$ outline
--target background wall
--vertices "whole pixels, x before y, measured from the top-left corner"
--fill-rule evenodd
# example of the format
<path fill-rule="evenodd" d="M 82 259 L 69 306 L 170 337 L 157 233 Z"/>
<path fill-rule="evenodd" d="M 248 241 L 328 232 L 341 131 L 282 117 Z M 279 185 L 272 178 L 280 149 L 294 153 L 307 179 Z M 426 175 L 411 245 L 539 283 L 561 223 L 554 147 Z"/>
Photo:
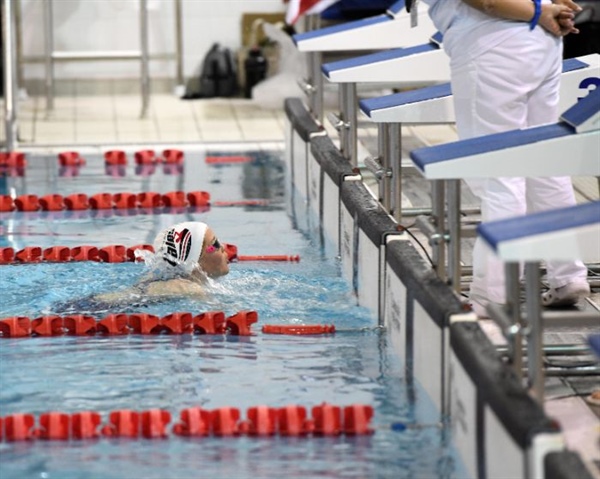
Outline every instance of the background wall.
<path fill-rule="evenodd" d="M 74 51 L 138 50 L 140 46 L 139 23 L 139 0 L 53 0 L 54 49 L 58 51 Z M 183 70 L 187 79 L 199 71 L 203 57 L 213 43 L 217 42 L 235 52 L 241 47 L 241 23 L 243 13 L 278 13 L 286 11 L 282 0 L 182 0 Z M 44 33 L 43 0 L 15 0 L 21 2 L 22 20 L 22 57 L 33 61 L 23 63 L 23 77 L 26 81 L 32 79 L 41 79 L 45 76 L 43 60 L 44 50 Z M 118 61 L 104 62 L 103 61 L 55 63 L 55 80 L 79 78 L 92 79 L 128 79 L 139 78 L 140 66 L 139 61 Z M 149 47 L 150 55 L 174 53 L 176 48 L 175 27 L 175 4 L 173 0 L 148 0 Z M 150 65 L 151 78 L 176 78 L 175 60 L 151 60 Z"/>

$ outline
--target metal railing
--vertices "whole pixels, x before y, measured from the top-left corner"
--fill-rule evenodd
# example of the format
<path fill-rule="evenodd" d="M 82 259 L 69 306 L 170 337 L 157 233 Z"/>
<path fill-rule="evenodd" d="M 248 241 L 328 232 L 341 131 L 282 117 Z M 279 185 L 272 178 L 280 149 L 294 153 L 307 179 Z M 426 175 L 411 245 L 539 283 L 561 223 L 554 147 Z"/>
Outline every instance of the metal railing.
<path fill-rule="evenodd" d="M 52 9 L 54 0 L 44 0 L 44 29 L 45 51 L 43 57 L 23 57 L 22 52 L 21 0 L 3 0 L 1 4 L 3 33 L 3 68 L 4 92 L 5 148 L 9 151 L 15 150 L 18 145 L 17 133 L 18 129 L 17 100 L 20 86 L 24 84 L 23 63 L 43 62 L 45 66 L 46 104 L 49 111 L 54 108 L 54 63 L 74 61 L 139 60 L 141 65 L 140 82 L 142 102 L 141 117 L 146 117 L 149 105 L 150 89 L 149 60 L 157 58 L 165 60 L 165 55 L 153 56 L 149 55 L 147 0 L 140 0 L 140 49 L 133 51 L 60 52 L 54 50 L 53 19 Z M 175 11 L 175 53 L 166 57 L 175 60 L 177 89 L 184 89 L 182 24 L 182 7 L 181 0 L 173 0 Z"/>

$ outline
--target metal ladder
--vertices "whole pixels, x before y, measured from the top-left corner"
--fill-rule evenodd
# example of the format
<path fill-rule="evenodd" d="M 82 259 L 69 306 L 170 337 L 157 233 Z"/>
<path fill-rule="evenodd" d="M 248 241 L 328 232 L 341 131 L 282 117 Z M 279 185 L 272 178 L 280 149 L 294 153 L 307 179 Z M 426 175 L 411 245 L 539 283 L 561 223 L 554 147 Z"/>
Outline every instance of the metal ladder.
<path fill-rule="evenodd" d="M 140 118 L 146 118 L 148 112 L 150 91 L 149 68 L 148 21 L 147 0 L 140 0 L 140 50 L 108 51 L 97 51 L 93 52 L 85 51 L 54 51 L 53 13 L 53 0 L 44 0 L 45 68 L 46 102 L 47 111 L 52 111 L 54 107 L 54 62 L 81 61 L 131 60 L 139 60 L 141 65 L 140 83 L 142 103 Z"/>

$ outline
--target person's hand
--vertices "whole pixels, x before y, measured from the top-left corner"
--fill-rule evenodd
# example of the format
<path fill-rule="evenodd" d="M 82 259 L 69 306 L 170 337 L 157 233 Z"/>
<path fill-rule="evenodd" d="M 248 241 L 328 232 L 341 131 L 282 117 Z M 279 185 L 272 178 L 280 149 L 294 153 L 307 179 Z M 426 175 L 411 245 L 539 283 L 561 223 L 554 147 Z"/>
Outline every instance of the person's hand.
<path fill-rule="evenodd" d="M 541 12 L 538 24 L 552 34 L 558 37 L 564 36 L 570 33 L 577 33 L 578 31 L 574 26 L 574 11 L 568 6 L 557 3 L 551 4 L 543 4 L 541 7 Z M 559 0 L 562 1 L 570 1 L 568 0 Z"/>
<path fill-rule="evenodd" d="M 572 11 L 576 13 L 580 12 L 583 9 L 578 4 L 571 0 L 552 0 L 552 3 L 563 6 L 567 7 Z"/>
<path fill-rule="evenodd" d="M 579 29 L 576 29 L 574 19 L 569 16 L 560 15 L 557 19 L 560 27 L 562 36 L 564 36 L 571 33 L 575 34 L 579 33 Z"/>

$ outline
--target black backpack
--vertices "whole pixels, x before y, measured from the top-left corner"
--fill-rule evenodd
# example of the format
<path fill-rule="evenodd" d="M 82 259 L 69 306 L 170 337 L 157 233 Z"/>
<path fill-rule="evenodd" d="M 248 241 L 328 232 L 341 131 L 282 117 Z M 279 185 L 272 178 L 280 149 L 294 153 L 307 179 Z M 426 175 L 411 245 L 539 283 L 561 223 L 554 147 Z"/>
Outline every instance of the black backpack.
<path fill-rule="evenodd" d="M 200 75 L 200 87 L 199 98 L 230 97 L 237 94 L 238 86 L 237 73 L 231 50 L 222 47 L 216 42 L 207 53 L 202 64 L 202 71 Z"/>
<path fill-rule="evenodd" d="M 238 91 L 238 85 L 237 74 L 233 57 L 231 51 L 227 48 L 221 47 L 218 43 L 214 43 L 204 58 L 198 85 L 194 88 L 188 88 L 183 98 L 185 99 L 200 98 L 225 97 L 231 97 L 236 95 Z"/>

